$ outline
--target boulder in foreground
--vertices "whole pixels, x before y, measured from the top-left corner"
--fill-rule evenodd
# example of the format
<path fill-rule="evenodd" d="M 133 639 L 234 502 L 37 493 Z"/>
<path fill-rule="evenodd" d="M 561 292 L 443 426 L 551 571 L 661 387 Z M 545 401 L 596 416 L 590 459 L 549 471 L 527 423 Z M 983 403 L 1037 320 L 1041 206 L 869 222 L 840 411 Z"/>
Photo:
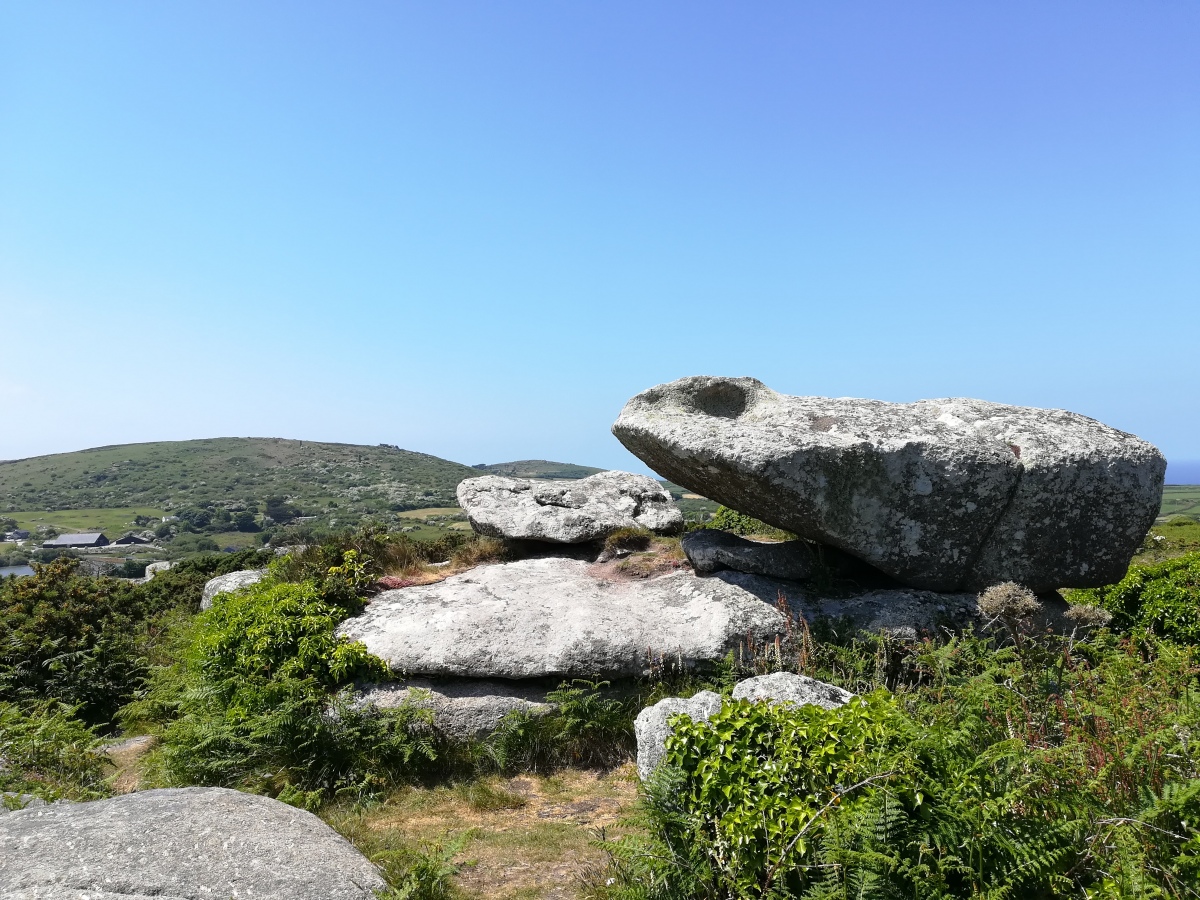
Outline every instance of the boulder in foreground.
<path fill-rule="evenodd" d="M 844 550 L 906 584 L 935 591 L 978 590 L 999 582 L 1016 581 L 1040 593 L 1058 588 L 1098 586 L 1119 580 L 1158 512 L 1166 460 L 1154 446 L 1133 436 L 1071 412 L 1011 406 L 971 399 L 926 400 L 908 404 L 779 395 L 755 379 L 698 376 L 654 387 L 629 400 L 612 429 L 620 441 L 659 474 L 696 492 L 801 537 Z"/>
<path fill-rule="evenodd" d="M 258 900 L 372 900 L 387 886 L 376 867 L 316 816 L 272 799 L 220 788 L 155 789 L 87 803 L 61 803 L 0 815 L 0 896 L 7 898 L 89 898 L 104 900 L 153 897 L 157 900 L 207 900 L 211 898 L 248 897 Z"/>
<path fill-rule="evenodd" d="M 649 477 L 621 471 L 606 471 L 575 481 L 545 481 L 488 476 L 466 479 L 458 487 L 458 500 L 475 531 L 488 536 L 572 544 L 600 540 L 620 528 L 642 528 L 661 533 L 677 531 L 683 526 L 683 516 L 664 487 Z"/>

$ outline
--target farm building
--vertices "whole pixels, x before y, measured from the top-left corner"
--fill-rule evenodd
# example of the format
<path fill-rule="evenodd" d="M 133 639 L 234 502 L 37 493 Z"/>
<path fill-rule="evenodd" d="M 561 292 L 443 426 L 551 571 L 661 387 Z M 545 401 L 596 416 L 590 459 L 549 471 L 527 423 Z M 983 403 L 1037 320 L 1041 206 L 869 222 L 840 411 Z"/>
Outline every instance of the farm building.
<path fill-rule="evenodd" d="M 151 541 L 134 534 L 127 534 L 113 541 L 113 545 L 143 545 L 151 543 Z"/>
<path fill-rule="evenodd" d="M 86 548 L 107 546 L 110 542 L 108 538 L 101 533 L 84 533 L 80 534 L 65 534 L 43 543 L 42 548 L 49 549 Z"/>

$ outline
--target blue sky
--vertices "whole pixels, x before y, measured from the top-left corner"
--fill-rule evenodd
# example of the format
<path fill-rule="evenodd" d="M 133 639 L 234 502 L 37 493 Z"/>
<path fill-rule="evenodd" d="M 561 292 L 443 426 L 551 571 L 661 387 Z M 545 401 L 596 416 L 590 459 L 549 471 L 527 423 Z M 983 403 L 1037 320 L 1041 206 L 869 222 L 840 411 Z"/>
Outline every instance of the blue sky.
<path fill-rule="evenodd" d="M 0 408 L 0 459 L 134 441 L 249 434 L 399 445 L 470 463 L 532 457 L 640 469 L 607 431 L 626 398 L 650 385 L 690 374 L 754 375 L 781 392 L 897 400 L 957 396 L 1075 410 L 1155 441 L 1174 463 L 1175 480 L 1200 481 L 1200 371 L 1200 5 L 1193 3 L 602 3 L 0 2 Z"/>

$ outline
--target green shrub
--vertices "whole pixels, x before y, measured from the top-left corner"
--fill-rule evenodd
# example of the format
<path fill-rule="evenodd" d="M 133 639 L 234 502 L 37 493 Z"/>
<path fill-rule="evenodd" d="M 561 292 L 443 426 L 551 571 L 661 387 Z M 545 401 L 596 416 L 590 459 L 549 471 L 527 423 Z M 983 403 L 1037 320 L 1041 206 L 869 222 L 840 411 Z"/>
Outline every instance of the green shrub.
<path fill-rule="evenodd" d="M 111 722 L 118 708 L 140 687 L 147 671 L 136 640 L 139 623 L 147 613 L 144 599 L 130 586 L 118 581 L 79 576 L 77 559 L 62 559 L 38 566 L 33 577 L 0 580 L 0 701 L 26 702 L 52 699 L 75 708 L 80 719 L 94 726 Z"/>
<path fill-rule="evenodd" d="M 427 712 L 405 707 L 397 710 L 357 709 L 337 689 L 355 679 L 386 680 L 390 674 L 381 660 L 370 655 L 363 646 L 336 636 L 335 627 L 360 606 L 352 586 L 359 574 L 351 550 L 339 572 L 322 582 L 288 583 L 269 578 L 248 588 L 218 597 L 211 608 L 197 616 L 185 640 L 179 665 L 156 672 L 153 690 L 125 714 L 131 719 L 157 719 L 162 727 L 162 765 L 171 783 L 236 786 L 275 794 L 288 801 L 312 807 L 338 792 L 370 797 L 388 784 L 409 778 L 434 758 Z"/>
<path fill-rule="evenodd" d="M 630 759 L 636 747 L 633 729 L 633 718 L 640 706 L 631 698 L 623 699 L 603 696 L 608 683 L 576 679 L 571 682 L 563 682 L 557 690 L 547 693 L 546 702 L 556 705 L 554 710 L 545 714 L 512 712 L 503 719 L 498 729 L 483 743 L 482 752 L 490 767 L 505 774 L 528 771 L 545 771 L 564 766 L 611 766 Z"/>
<path fill-rule="evenodd" d="M 1194 552 L 1169 560 L 1144 566 L 1132 565 L 1125 577 L 1117 584 L 1101 588 L 1073 591 L 1068 598 L 1074 603 L 1086 603 L 1102 607 L 1113 614 L 1112 627 L 1122 630 L 1147 630 L 1161 636 L 1191 644 L 1200 644 L 1200 552 Z"/>
<path fill-rule="evenodd" d="M 795 535 L 774 527 L 754 518 L 724 506 L 720 506 L 707 523 L 706 527 L 744 536 L 752 535 L 783 540 L 794 539 Z"/>
<path fill-rule="evenodd" d="M 655 898 L 803 898 L 1131 897 L 1192 897 L 1200 874 L 1200 705 L 1196 691 L 1200 667 L 1195 649 L 1157 640 L 1123 641 L 1103 632 L 1086 642 L 1044 636 L 1007 648 L 970 634 L 939 644 L 927 640 L 914 649 L 890 701 L 877 693 L 833 712 L 730 703 L 706 724 L 680 719 L 677 734 L 668 741 L 667 763 L 648 786 L 639 813 L 648 837 L 629 836 L 608 846 L 615 859 L 617 896 Z"/>
<path fill-rule="evenodd" d="M 95 732 L 76 718 L 72 709 L 50 701 L 24 706 L 0 701 L 0 791 L 34 795 L 50 802 L 60 799 L 79 801 L 97 799 L 108 795 L 108 790 L 103 778 L 103 759 L 96 751 L 99 743 Z"/>

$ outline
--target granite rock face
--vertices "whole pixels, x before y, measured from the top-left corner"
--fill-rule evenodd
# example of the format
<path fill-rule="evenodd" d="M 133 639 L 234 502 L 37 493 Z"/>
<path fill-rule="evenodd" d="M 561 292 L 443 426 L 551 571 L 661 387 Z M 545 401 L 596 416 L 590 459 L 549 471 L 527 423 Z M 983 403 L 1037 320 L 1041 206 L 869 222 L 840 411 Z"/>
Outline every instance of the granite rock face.
<path fill-rule="evenodd" d="M 202 593 L 200 609 L 207 609 L 211 607 L 214 598 L 219 594 L 232 592 L 257 583 L 265 576 L 266 569 L 238 571 L 215 577 L 206 583 Z"/>
<path fill-rule="evenodd" d="M 804 581 L 812 577 L 815 565 L 815 556 L 805 541 L 765 542 L 752 541 L 730 533 L 714 529 L 700 529 L 684 535 L 681 542 L 683 551 L 698 574 L 709 574 L 724 569 L 790 580 Z"/>
<path fill-rule="evenodd" d="M 543 481 L 489 476 L 467 479 L 459 484 L 457 495 L 474 531 L 488 536 L 572 544 L 599 540 L 622 527 L 638 527 L 661 533 L 676 531 L 683 526 L 683 515 L 661 484 L 646 476 L 616 471 L 606 471 L 575 481 Z"/>
<path fill-rule="evenodd" d="M 666 738 L 672 733 L 667 720 L 677 714 L 687 714 L 695 721 L 705 721 L 721 708 L 721 696 L 711 691 L 703 691 L 688 699 L 668 697 L 649 707 L 644 708 L 635 719 L 635 732 L 637 744 L 637 766 L 640 777 L 645 781 L 658 766 L 664 754 Z"/>
<path fill-rule="evenodd" d="M 89 898 L 107 900 L 152 897 L 158 900 L 197 900 L 220 897 L 252 897 L 261 900 L 371 900 L 387 885 L 374 865 L 316 816 L 272 799 L 220 788 L 155 789 L 88 803 L 58 803 L 0 815 L 0 898 Z"/>
<path fill-rule="evenodd" d="M 678 659 L 686 665 L 716 661 L 750 635 L 763 642 L 784 631 L 784 616 L 771 604 L 749 590 L 719 577 L 699 578 L 686 571 L 645 580 L 607 580 L 593 575 L 588 561 L 549 557 L 478 567 L 438 583 L 383 592 L 375 597 L 361 614 L 342 622 L 337 633 L 362 643 L 395 670 L 414 675 L 517 679 L 553 676 L 637 676 L 647 671 L 650 656 Z"/>
<path fill-rule="evenodd" d="M 845 705 L 855 695 L 843 689 L 802 675 L 785 672 L 778 672 L 742 680 L 733 688 L 732 698 L 754 701 L 767 701 L 773 704 L 815 705 L 828 710 Z"/>
<path fill-rule="evenodd" d="M 484 737 L 495 731 L 504 717 L 512 712 L 544 714 L 552 710 L 554 705 L 545 702 L 546 688 L 515 681 L 477 680 L 466 681 L 422 679 L 417 678 L 398 683 L 364 686 L 353 702 L 358 706 L 374 706 L 381 709 L 395 708 L 407 704 L 432 711 L 434 728 L 451 738 L 461 740 Z"/>
<path fill-rule="evenodd" d="M 1159 450 L 1140 439 L 1075 413 L 1010 406 L 973 399 L 924 400 L 909 404 L 780 395 L 754 379 L 697 376 L 654 387 L 630 399 L 612 429 L 620 441 L 659 474 L 698 493 L 806 539 L 841 549 L 910 586 L 940 591 L 977 590 L 1002 581 L 1014 580 L 1036 591 L 1103 585 L 1119 579 L 1157 514 L 1166 464 Z"/>

